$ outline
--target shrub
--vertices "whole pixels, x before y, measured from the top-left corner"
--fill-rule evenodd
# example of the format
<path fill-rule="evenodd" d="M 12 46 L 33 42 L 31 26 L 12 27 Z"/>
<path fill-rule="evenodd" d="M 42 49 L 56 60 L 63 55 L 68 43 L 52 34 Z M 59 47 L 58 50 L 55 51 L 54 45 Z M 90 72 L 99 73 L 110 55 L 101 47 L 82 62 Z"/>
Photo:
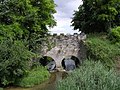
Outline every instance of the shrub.
<path fill-rule="evenodd" d="M 120 55 L 120 48 L 116 47 L 118 46 L 116 45 L 111 44 L 108 40 L 100 38 L 101 37 L 91 37 L 93 38 L 89 38 L 86 42 L 87 50 L 88 48 L 87 54 L 88 58 L 92 58 L 94 60 L 99 60 L 105 64 L 110 67 L 114 64 L 114 59 L 115 57 Z"/>
<path fill-rule="evenodd" d="M 8 39 L 5 40 L 0 42 L 0 85 L 5 85 L 3 86 L 10 84 L 10 83 L 14 83 L 16 79 L 21 77 L 25 74 L 28 67 L 27 68 L 28 64 L 28 61 L 31 57 L 33 54 L 26 49 L 24 45 L 21 41 L 15 41 L 13 42 L 12 40 Z"/>
<path fill-rule="evenodd" d="M 58 89 L 56 90 L 120 90 L 120 75 L 116 73 L 113 69 L 111 70 L 109 70 L 105 67 L 104 66 L 102 63 L 98 62 L 89 61 L 85 61 L 85 62 L 80 68 L 73 72 L 65 79 L 58 82 L 57 87 Z"/>
<path fill-rule="evenodd" d="M 111 42 L 117 43 L 115 42 L 119 42 L 120 44 L 120 25 L 119 27 L 113 28 L 109 34 L 109 39 L 113 41 Z"/>
<path fill-rule="evenodd" d="M 29 71 L 28 75 L 23 77 L 23 78 L 17 80 L 15 83 L 17 86 L 26 87 L 34 87 L 32 86 L 37 85 L 44 81 L 48 79 L 49 75 L 50 75 L 46 68 L 42 67 L 44 66 L 40 66 L 36 68 L 31 70 L 32 71 Z"/>

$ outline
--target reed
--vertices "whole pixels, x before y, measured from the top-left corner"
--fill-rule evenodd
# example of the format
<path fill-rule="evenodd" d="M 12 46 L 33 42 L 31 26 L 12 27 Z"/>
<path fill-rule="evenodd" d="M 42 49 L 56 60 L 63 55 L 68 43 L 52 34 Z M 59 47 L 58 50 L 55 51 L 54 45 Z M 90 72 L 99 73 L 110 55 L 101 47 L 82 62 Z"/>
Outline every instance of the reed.
<path fill-rule="evenodd" d="M 109 70 L 109 69 L 104 66 L 101 62 L 97 62 L 86 60 L 88 61 L 85 61 L 83 65 L 78 69 L 71 73 L 67 78 L 63 80 L 58 82 L 57 86 L 57 90 L 120 90 L 120 75 L 117 73 L 116 73 L 114 69 Z"/>

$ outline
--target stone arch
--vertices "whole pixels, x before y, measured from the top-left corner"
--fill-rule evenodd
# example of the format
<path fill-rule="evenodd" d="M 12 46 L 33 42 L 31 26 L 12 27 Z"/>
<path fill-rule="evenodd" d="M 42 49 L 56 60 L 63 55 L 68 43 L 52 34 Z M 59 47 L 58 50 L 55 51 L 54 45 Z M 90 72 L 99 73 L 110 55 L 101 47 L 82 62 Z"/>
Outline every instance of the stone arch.
<path fill-rule="evenodd" d="M 39 59 L 39 63 L 43 66 L 46 66 L 49 62 L 54 61 L 55 61 L 52 57 L 48 56 L 44 56 Z"/>
<path fill-rule="evenodd" d="M 62 66 L 64 70 L 65 68 L 65 64 L 64 60 L 67 58 L 68 58 L 72 59 L 75 63 L 76 67 L 80 67 L 79 66 L 81 63 L 79 59 L 77 59 L 79 58 L 73 55 L 69 55 L 71 56 L 64 57 L 61 62 L 61 66 Z"/>

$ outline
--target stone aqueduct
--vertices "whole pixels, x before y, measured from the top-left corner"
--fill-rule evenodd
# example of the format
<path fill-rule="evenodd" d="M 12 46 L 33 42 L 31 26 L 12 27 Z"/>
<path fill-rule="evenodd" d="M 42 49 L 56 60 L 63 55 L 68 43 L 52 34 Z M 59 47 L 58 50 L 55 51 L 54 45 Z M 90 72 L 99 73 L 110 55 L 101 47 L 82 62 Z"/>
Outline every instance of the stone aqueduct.
<path fill-rule="evenodd" d="M 61 68 L 62 66 L 61 64 L 62 60 L 68 57 L 69 57 L 73 56 L 78 58 L 81 63 L 86 57 L 86 50 L 84 44 L 85 38 L 86 40 L 86 35 L 82 33 L 83 34 L 79 34 L 75 33 L 73 35 L 69 35 L 59 34 L 61 35 L 53 34 L 49 39 L 49 41 L 52 43 L 54 43 L 54 46 L 50 49 L 49 50 L 47 45 L 43 45 L 42 50 L 42 56 L 46 56 L 50 57 L 54 59 L 56 64 L 56 68 Z"/>

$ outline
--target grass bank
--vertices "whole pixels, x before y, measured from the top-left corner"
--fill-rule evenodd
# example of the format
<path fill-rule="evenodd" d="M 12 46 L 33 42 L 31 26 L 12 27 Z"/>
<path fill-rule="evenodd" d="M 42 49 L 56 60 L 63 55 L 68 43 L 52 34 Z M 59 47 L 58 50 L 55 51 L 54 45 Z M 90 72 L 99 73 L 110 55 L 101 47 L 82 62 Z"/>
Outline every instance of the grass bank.
<path fill-rule="evenodd" d="M 96 61 L 96 62 L 92 60 L 93 61 L 86 60 L 88 61 L 85 61 L 83 65 L 78 69 L 70 74 L 67 78 L 63 80 L 58 82 L 57 87 L 58 89 L 56 90 L 120 90 L 120 75 L 116 73 L 113 69 L 110 70 L 104 66 L 105 65 L 100 62 L 101 61 Z"/>
<path fill-rule="evenodd" d="M 103 34 L 90 34 L 92 35 L 88 35 L 88 40 L 87 38 L 85 45 L 86 43 L 87 49 L 87 57 L 93 59 L 91 60 L 99 61 L 103 62 L 106 66 L 111 67 L 113 67 L 116 61 L 115 60 L 116 58 L 120 56 L 120 45 L 119 47 L 120 43 L 118 46 L 118 42 L 117 44 L 112 43 L 108 38 L 107 40 L 107 35 Z"/>
<path fill-rule="evenodd" d="M 24 77 L 16 81 L 15 85 L 22 87 L 34 87 L 32 86 L 37 85 L 43 82 L 48 79 L 50 75 L 46 68 L 45 68 L 41 66 L 40 66 L 36 68 L 31 70 L 32 71 L 29 71 L 27 75 Z"/>

